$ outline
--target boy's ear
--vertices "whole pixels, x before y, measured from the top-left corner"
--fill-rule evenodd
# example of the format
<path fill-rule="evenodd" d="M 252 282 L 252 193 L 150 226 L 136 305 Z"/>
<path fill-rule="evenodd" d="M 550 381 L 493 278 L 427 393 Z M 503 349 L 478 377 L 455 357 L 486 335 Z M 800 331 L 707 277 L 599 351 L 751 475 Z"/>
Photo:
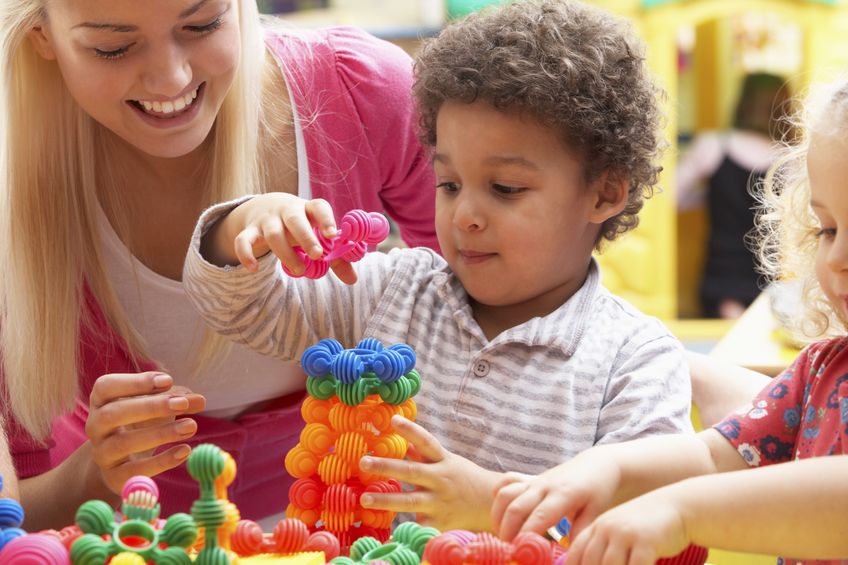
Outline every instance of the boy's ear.
<path fill-rule="evenodd" d="M 52 45 L 52 41 L 42 26 L 38 26 L 32 28 L 27 35 L 37 53 L 46 60 L 55 60 L 56 56 Z"/>
<path fill-rule="evenodd" d="M 604 171 L 592 184 L 593 205 L 589 213 L 589 222 L 600 224 L 608 219 L 620 213 L 626 206 L 630 185 L 630 179 L 625 176 L 608 171 Z"/>

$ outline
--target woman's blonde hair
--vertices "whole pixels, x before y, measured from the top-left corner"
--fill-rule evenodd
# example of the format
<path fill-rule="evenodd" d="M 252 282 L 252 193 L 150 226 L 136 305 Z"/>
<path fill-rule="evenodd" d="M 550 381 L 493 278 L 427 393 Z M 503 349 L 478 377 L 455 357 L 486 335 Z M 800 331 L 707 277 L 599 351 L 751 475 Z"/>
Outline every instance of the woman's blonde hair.
<path fill-rule="evenodd" d="M 804 309 L 803 314 L 791 320 L 793 333 L 799 341 L 808 341 L 846 333 L 845 322 L 836 316 L 823 291 L 816 276 L 815 267 L 821 224 L 810 206 L 811 193 L 807 171 L 807 155 L 812 134 L 844 139 L 848 126 L 848 82 L 841 81 L 813 88 L 805 101 L 801 114 L 795 118 L 797 129 L 795 142 L 785 147 L 782 154 L 771 167 L 763 181 L 757 220 L 758 249 L 761 269 L 772 281 L 796 281 L 800 284 Z"/>
<path fill-rule="evenodd" d="M 86 287 L 135 356 L 145 355 L 141 337 L 132 329 L 104 273 L 98 246 L 96 215 L 99 189 L 108 188 L 112 193 L 100 193 L 104 206 L 113 211 L 122 210 L 120 171 L 96 170 L 95 163 L 113 134 L 91 119 L 76 103 L 67 90 L 57 65 L 37 55 L 26 35 L 44 21 L 47 0 L 4 0 L 0 5 L 0 123 L 0 265 L 0 349 L 4 376 L 4 412 L 13 414 L 19 423 L 36 438 L 45 438 L 54 417 L 73 408 L 79 391 L 81 325 L 92 327 L 91 312 L 84 301 Z M 263 116 L 261 108 L 264 58 L 264 35 L 254 0 L 240 0 L 241 56 L 237 74 L 207 141 L 210 151 L 205 178 L 205 204 L 227 200 L 242 194 L 259 192 L 263 171 L 258 158 Z"/>

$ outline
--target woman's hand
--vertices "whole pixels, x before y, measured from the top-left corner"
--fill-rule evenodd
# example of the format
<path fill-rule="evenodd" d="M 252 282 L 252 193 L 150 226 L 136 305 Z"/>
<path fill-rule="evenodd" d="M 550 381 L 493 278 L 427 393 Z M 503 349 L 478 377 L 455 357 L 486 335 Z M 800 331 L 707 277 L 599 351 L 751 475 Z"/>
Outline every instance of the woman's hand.
<path fill-rule="evenodd" d="M 360 467 L 370 472 L 389 477 L 414 486 L 415 491 L 396 493 L 365 493 L 360 500 L 363 507 L 400 512 L 412 512 L 417 514 L 417 522 L 445 531 L 452 529 L 465 529 L 477 531 L 492 531 L 488 510 L 491 506 L 493 487 L 500 475 L 482 468 L 464 458 L 449 452 L 441 446 L 437 439 L 419 425 L 400 416 L 393 416 L 392 423 L 395 431 L 410 443 L 410 456 L 418 460 L 403 460 L 366 456 L 360 462 Z"/>
<path fill-rule="evenodd" d="M 292 273 L 302 274 L 306 268 L 293 249 L 297 245 L 312 259 L 319 259 L 324 251 L 314 231 L 314 226 L 327 238 L 336 237 L 337 231 L 333 211 L 329 203 L 323 199 L 306 200 L 287 193 L 266 193 L 247 200 L 210 228 L 202 242 L 201 253 L 210 262 L 220 265 L 240 263 L 252 272 L 258 268 L 257 258 L 272 251 Z M 356 280 L 356 273 L 348 262 L 336 259 L 331 265 L 333 271 L 344 283 L 353 284 Z"/>
<path fill-rule="evenodd" d="M 604 458 L 599 447 L 586 452 L 537 476 L 523 479 L 515 474 L 507 474 L 497 486 L 491 513 L 491 520 L 498 535 L 505 540 L 512 540 L 519 532 L 528 531 L 543 533 L 563 517 L 567 517 L 572 525 L 571 536 L 575 536 L 595 518 L 612 504 L 620 477 L 613 464 Z"/>
<path fill-rule="evenodd" d="M 183 463 L 191 451 L 187 444 L 178 443 L 156 453 L 157 448 L 173 443 L 183 441 L 195 435 L 198 426 L 192 418 L 176 418 L 181 415 L 198 413 L 205 408 L 205 399 L 183 387 L 173 386 L 173 379 L 168 375 L 155 372 L 134 374 L 106 374 L 96 380 L 90 396 L 89 413 L 85 429 L 93 449 L 93 458 L 100 470 L 103 482 L 115 493 L 120 493 L 126 479 L 136 475 L 154 476 Z"/>

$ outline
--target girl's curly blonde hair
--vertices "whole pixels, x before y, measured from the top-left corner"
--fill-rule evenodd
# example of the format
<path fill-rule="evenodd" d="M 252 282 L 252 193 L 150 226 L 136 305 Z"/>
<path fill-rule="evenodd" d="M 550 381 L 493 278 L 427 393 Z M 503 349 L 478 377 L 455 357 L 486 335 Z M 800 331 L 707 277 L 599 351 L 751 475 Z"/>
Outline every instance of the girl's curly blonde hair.
<path fill-rule="evenodd" d="M 761 186 L 755 235 L 761 271 L 773 281 L 797 281 L 801 283 L 804 311 L 802 315 L 790 321 L 790 328 L 799 340 L 806 341 L 845 334 L 846 328 L 845 321 L 837 317 L 816 277 L 815 266 L 821 225 L 810 204 L 811 194 L 807 170 L 807 158 L 812 134 L 844 139 L 848 118 L 848 82 L 844 81 L 816 87 L 807 98 L 801 114 L 795 118 L 798 134 L 797 140 L 785 147 L 782 154 L 771 167 Z"/>
<path fill-rule="evenodd" d="M 420 115 L 421 139 L 427 145 L 436 145 L 436 117 L 444 101 L 471 103 L 481 99 L 505 111 L 519 111 L 558 131 L 561 139 L 583 160 L 586 181 L 595 180 L 604 170 L 629 181 L 629 193 L 625 210 L 604 222 L 596 246 L 604 240 L 611 240 L 638 225 L 638 214 L 657 181 L 659 157 L 665 146 L 660 131 L 661 119 L 660 100 L 664 94 L 647 72 L 642 45 L 624 20 L 592 6 L 569 0 L 523 0 L 474 14 L 445 28 L 439 36 L 425 41 L 416 57 L 414 93 Z"/>

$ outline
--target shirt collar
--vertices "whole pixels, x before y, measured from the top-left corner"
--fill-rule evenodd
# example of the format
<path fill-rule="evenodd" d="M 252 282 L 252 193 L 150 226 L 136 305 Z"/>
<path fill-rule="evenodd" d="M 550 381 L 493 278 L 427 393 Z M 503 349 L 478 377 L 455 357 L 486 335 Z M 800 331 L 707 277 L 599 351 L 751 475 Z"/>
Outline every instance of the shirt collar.
<path fill-rule="evenodd" d="M 594 301 L 602 288 L 599 266 L 593 256 L 590 261 L 586 279 L 576 293 L 558 308 L 546 316 L 533 318 L 524 323 L 503 332 L 489 343 L 473 317 L 467 293 L 454 273 L 446 265 L 442 273 L 438 273 L 434 280 L 438 292 L 443 301 L 450 306 L 454 319 L 465 330 L 472 334 L 484 344 L 495 345 L 511 342 L 521 343 L 531 346 L 541 346 L 556 347 L 562 350 L 565 355 L 570 356 L 575 352 L 584 333 Z"/>

